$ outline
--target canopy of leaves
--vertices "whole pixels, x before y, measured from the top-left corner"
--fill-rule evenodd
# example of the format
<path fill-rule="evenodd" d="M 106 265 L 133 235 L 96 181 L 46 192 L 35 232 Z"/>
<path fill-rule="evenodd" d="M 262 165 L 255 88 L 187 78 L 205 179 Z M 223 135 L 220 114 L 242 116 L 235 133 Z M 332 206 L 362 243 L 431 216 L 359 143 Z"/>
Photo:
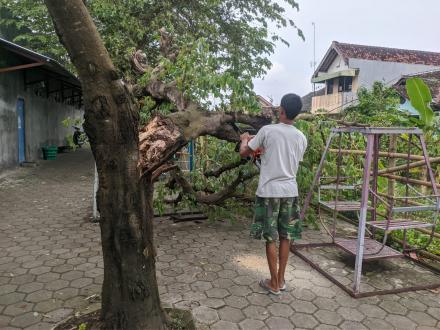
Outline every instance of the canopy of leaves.
<path fill-rule="evenodd" d="M 114 63 L 126 80 L 133 81 L 129 58 L 135 49 L 142 50 L 147 56 L 149 64 L 154 66 L 163 61 L 159 49 L 159 29 L 163 27 L 173 35 L 177 47 L 182 50 L 178 61 L 169 69 L 171 78 L 177 80 L 182 89 L 188 91 L 189 95 L 205 100 L 219 97 L 234 98 L 233 104 L 255 106 L 255 101 L 251 101 L 248 95 L 253 95 L 252 78 L 264 75 L 271 66 L 268 56 L 273 52 L 277 40 L 287 44 L 279 35 L 270 32 L 269 25 L 274 25 L 278 28 L 289 27 L 297 29 L 299 36 L 303 38 L 302 33 L 285 13 L 288 8 L 299 9 L 295 0 L 285 0 L 283 7 L 275 0 L 187 0 L 183 1 L 161 0 L 88 0 L 86 3 Z M 62 45 L 60 45 L 44 4 L 43 0 L 0 0 L 0 4 L 4 11 L 0 23 L 0 29 L 15 27 L 16 31 L 13 41 L 54 58 L 69 66 L 69 60 Z"/>

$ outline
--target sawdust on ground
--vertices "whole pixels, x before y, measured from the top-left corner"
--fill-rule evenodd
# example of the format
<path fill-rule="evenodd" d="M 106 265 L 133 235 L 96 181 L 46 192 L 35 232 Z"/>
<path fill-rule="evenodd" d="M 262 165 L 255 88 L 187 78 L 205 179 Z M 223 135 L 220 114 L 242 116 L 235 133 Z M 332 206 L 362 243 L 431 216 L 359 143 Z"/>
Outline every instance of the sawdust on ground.
<path fill-rule="evenodd" d="M 243 255 L 237 256 L 233 259 L 236 264 L 240 267 L 245 268 L 249 270 L 263 274 L 265 274 L 269 271 L 267 271 L 268 266 L 267 265 L 267 261 L 265 257 L 258 255 L 250 254 L 252 255 Z"/>

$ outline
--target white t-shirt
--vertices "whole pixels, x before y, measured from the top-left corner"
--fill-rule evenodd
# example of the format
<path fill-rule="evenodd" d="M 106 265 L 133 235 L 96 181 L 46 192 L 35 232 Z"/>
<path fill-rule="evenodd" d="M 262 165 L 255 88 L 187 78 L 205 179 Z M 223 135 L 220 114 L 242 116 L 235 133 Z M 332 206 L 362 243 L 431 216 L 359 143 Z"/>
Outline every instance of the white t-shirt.
<path fill-rule="evenodd" d="M 292 125 L 281 123 L 264 126 L 261 128 L 255 137 L 249 141 L 248 145 L 250 149 L 255 150 L 262 147 L 265 150 L 261 156 L 261 164 L 258 188 L 255 194 L 260 197 L 271 197 L 275 198 L 288 197 L 294 197 L 298 196 L 298 189 L 296 181 L 296 175 L 299 166 L 299 162 L 303 160 L 303 156 L 307 146 L 307 140 L 304 134 Z"/>

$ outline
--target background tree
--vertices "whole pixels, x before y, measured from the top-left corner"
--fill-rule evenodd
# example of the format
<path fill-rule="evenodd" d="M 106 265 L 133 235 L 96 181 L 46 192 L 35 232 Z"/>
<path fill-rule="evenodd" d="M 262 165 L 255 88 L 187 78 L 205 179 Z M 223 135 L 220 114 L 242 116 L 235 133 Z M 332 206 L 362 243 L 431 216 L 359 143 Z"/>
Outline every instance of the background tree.
<path fill-rule="evenodd" d="M 295 25 L 284 17 L 284 9 L 274 1 L 134 1 L 114 1 L 46 0 L 47 12 L 41 1 L 29 1 L 1 0 L 3 5 L 10 11 L 12 18 L 2 19 L 1 23 L 32 29 L 32 33 L 19 34 L 16 40 L 68 63 L 70 58 L 82 83 L 85 108 L 85 129 L 89 137 L 98 170 L 100 185 L 97 197 L 101 217 L 100 221 L 104 262 L 101 320 L 103 328 L 132 329 L 165 329 L 165 317 L 160 305 L 155 275 L 152 221 L 153 177 L 157 177 L 173 154 L 190 140 L 202 135 L 209 135 L 228 141 L 238 141 L 237 122 L 257 129 L 273 120 L 272 111 L 259 112 L 253 95 L 251 78 L 263 74 L 269 66 L 267 56 L 273 49 L 277 36 L 268 34 L 268 22 L 274 22 L 278 26 Z M 251 174 L 241 170 L 225 189 L 231 191 Z M 216 201 L 224 198 L 223 192 L 214 192 L 210 196 L 194 194 L 200 198 Z M 49 16 L 53 21 L 58 37 L 67 51 L 68 56 L 55 40 Z M 140 110 L 142 108 L 146 125 L 140 128 Z M 298 7 L 294 1 L 288 0 L 289 6 Z M 134 53 L 132 64 L 127 58 Z M 100 37 L 98 30 L 102 32 L 104 43 Z"/>
<path fill-rule="evenodd" d="M 206 109 L 212 110 L 258 112 L 259 108 L 253 89 L 252 79 L 264 75 L 271 65 L 267 57 L 273 51 L 277 41 L 288 43 L 277 34 L 270 32 L 269 26 L 296 28 L 295 24 L 286 14 L 286 9 L 274 0 L 257 1 L 233 0 L 220 1 L 204 0 L 171 1 L 131 0 L 122 1 L 90 0 L 85 2 L 116 68 L 125 81 L 138 87 L 145 87 L 153 75 L 163 82 L 169 83 L 174 82 L 179 91 L 184 92 L 185 97 L 195 101 Z M 74 70 L 63 46 L 59 43 L 55 34 L 46 9 L 42 0 L 0 0 L 3 7 L 9 11 L 10 15 L 0 20 L 0 26 L 12 26 L 26 31 L 16 34 L 14 41 L 55 58 Z M 140 123 L 145 124 L 157 113 L 166 114 L 177 111 L 175 102 L 164 95 L 152 95 L 137 87 L 134 92 L 136 99 L 135 103 L 140 110 Z M 163 27 L 172 37 L 172 48 L 180 50 L 175 53 L 176 58 L 169 58 L 161 52 L 159 31 Z M 142 60 L 151 68 L 160 67 L 160 74 L 156 71 L 133 71 L 133 65 L 129 60 L 137 49 L 145 56 Z M 231 177 L 227 180 L 210 177 L 217 191 L 227 188 L 224 183 L 233 180 L 238 173 L 235 169 L 222 175 Z M 298 4 L 292 0 L 286 0 L 283 5 L 287 8 L 298 9 Z M 238 140 L 238 134 L 231 131 L 228 139 L 234 141 Z M 302 32 L 297 28 L 298 36 L 303 37 Z M 25 28 L 32 26 L 32 32 Z M 205 177 L 202 182 L 209 182 Z M 209 142 L 215 144 L 216 139 Z M 208 187 L 201 188 L 204 192 Z"/>
<path fill-rule="evenodd" d="M 229 71 L 239 78 L 249 75 L 254 77 L 265 73 L 271 64 L 267 57 L 274 49 L 276 40 L 288 44 L 277 34 L 270 31 L 268 25 L 274 25 L 279 28 L 290 26 L 296 28 L 294 22 L 286 16 L 286 9 L 274 0 L 260 0 L 256 1 L 236 0 L 215 1 L 211 0 L 160 1 L 156 0 L 87 0 L 86 5 L 117 69 L 123 71 L 125 80 L 130 76 L 131 68 L 128 59 L 135 50 L 142 50 L 146 55 L 149 63 L 156 65 L 161 58 L 158 40 L 160 28 L 164 28 L 175 36 L 177 46 L 192 44 L 194 40 L 204 39 L 215 59 L 215 66 Z M 22 33 L 17 33 L 12 41 L 53 57 L 67 65 L 69 61 L 64 48 L 59 43 L 52 26 L 43 0 L 0 0 L 1 7 L 9 11 L 10 15 L 3 15 L 0 21 L 0 26 L 15 26 Z M 287 0 L 283 2 L 287 7 L 299 9 L 295 0 Z M 297 30 L 299 35 L 303 37 L 301 30 Z"/>

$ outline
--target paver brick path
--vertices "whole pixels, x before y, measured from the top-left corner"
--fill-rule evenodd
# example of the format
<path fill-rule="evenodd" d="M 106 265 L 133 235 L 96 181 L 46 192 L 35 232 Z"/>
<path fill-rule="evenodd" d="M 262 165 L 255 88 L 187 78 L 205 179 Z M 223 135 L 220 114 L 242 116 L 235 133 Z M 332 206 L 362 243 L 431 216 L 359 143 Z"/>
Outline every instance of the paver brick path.
<path fill-rule="evenodd" d="M 427 291 L 358 299 L 352 299 L 296 257 L 291 256 L 287 270 L 288 292 L 276 297 L 264 294 L 258 286 L 258 280 L 267 275 L 263 244 L 249 239 L 247 225 L 226 223 L 193 222 L 174 224 L 166 218 L 156 219 L 157 268 L 159 287 L 163 304 L 192 310 L 199 329 L 281 329 L 440 329 L 440 299 L 438 294 Z M 0 329 L 49 329 L 58 321 L 75 312 L 96 308 L 95 294 L 99 294 L 103 277 L 99 225 L 90 223 L 93 174 L 93 163 L 89 151 L 82 150 L 67 154 L 61 154 L 57 160 L 44 162 L 38 168 L 25 168 L 0 176 Z M 320 238 L 320 232 L 309 231 L 305 236 L 311 238 Z"/>

